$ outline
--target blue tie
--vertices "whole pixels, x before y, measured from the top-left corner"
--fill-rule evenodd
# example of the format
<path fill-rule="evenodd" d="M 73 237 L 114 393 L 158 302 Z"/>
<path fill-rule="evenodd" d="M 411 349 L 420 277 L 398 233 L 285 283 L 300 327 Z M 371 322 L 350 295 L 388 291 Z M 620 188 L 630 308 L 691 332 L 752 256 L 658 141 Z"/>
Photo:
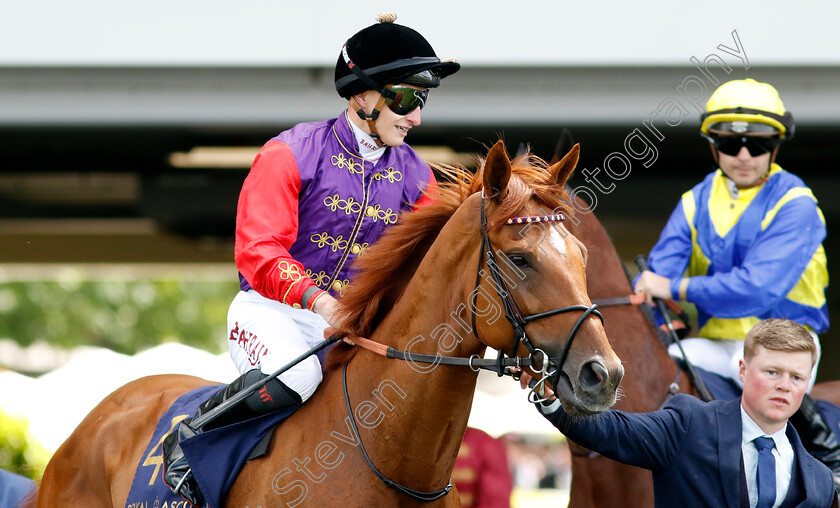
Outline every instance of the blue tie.
<path fill-rule="evenodd" d="M 758 451 L 757 480 L 758 500 L 756 508 L 772 508 L 776 497 L 776 482 L 775 459 L 772 453 L 775 444 L 773 439 L 765 437 L 758 437 L 752 441 Z"/>

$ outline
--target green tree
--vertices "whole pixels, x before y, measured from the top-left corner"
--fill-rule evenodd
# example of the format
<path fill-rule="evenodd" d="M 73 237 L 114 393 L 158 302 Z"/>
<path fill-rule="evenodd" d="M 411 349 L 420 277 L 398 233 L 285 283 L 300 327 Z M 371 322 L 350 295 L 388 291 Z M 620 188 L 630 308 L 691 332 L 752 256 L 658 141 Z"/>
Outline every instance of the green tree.
<path fill-rule="evenodd" d="M 176 341 L 217 354 L 224 351 L 227 307 L 238 290 L 236 281 L 191 280 L 171 277 L 157 280 L 111 281 L 107 280 L 17 281 L 0 284 L 0 338 L 10 338 L 24 347 L 38 341 L 69 348 L 79 345 L 105 347 L 124 354 L 130 354 L 166 342 Z"/>
<path fill-rule="evenodd" d="M 0 468 L 35 480 L 40 479 L 49 460 L 51 454 L 36 441 L 30 434 L 28 430 L 28 424 L 25 419 L 14 417 L 0 410 Z"/>

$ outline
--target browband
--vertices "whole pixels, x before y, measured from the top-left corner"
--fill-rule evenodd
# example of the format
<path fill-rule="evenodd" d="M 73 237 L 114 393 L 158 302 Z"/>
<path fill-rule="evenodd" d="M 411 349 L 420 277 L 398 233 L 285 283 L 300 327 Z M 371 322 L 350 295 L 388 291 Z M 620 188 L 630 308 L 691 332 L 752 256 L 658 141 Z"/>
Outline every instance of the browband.
<path fill-rule="evenodd" d="M 565 220 L 565 216 L 562 212 L 557 214 L 538 216 L 531 216 L 511 217 L 504 223 L 507 225 L 521 224 L 545 222 L 551 222 L 556 221 L 561 222 Z"/>

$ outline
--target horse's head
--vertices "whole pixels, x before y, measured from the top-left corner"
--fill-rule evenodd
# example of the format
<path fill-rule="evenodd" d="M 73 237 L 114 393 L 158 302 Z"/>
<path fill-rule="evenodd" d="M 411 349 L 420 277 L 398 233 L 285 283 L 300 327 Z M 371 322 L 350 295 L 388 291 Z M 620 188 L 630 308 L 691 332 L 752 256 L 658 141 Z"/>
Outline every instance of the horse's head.
<path fill-rule="evenodd" d="M 549 369 L 532 369 L 550 373 L 556 395 L 569 412 L 592 413 L 603 411 L 615 402 L 618 385 L 623 376 L 623 366 L 610 346 L 599 314 L 592 306 L 586 290 L 586 247 L 563 226 L 564 213 L 560 209 L 568 199 L 563 186 L 578 162 L 579 150 L 578 144 L 561 160 L 550 167 L 531 157 L 520 157 L 511 162 L 500 140 L 488 153 L 480 172 L 483 191 L 470 199 L 481 200 L 482 248 L 476 289 L 471 294 L 473 314 L 482 312 L 480 298 L 493 299 L 504 308 L 509 323 L 501 326 L 475 318 L 477 337 L 486 345 L 511 355 L 526 356 L 539 349 L 550 358 Z"/>
<path fill-rule="evenodd" d="M 512 356 L 543 358 L 538 349 L 550 357 L 549 369 L 534 369 L 551 375 L 557 396 L 570 412 L 591 413 L 602 411 L 614 404 L 623 369 L 606 338 L 599 313 L 593 308 L 586 292 L 585 247 L 563 226 L 561 209 L 569 209 L 564 185 L 577 163 L 579 150 L 576 145 L 564 159 L 551 166 L 527 153 L 510 161 L 501 140 L 489 151 L 477 175 L 462 168 L 438 167 L 445 177 L 437 187 L 435 203 L 406 214 L 356 261 L 354 279 L 341 299 L 344 333 L 365 337 L 380 335 L 395 347 L 422 354 L 477 355 L 486 345 Z M 331 364 L 336 366 L 355 354 L 346 347 L 333 354 Z M 470 332 L 479 340 L 463 341 L 459 330 Z"/>

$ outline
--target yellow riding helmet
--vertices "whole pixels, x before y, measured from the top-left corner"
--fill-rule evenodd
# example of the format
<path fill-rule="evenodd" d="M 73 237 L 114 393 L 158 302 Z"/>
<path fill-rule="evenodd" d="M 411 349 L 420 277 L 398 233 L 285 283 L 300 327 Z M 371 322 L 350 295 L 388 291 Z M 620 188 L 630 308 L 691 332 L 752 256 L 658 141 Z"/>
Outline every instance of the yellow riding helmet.
<path fill-rule="evenodd" d="M 777 91 L 772 85 L 749 79 L 729 81 L 720 86 L 711 96 L 706 107 L 706 111 L 701 117 L 701 132 L 708 135 L 710 130 L 720 130 L 729 131 L 732 125 L 742 128 L 747 128 L 749 132 L 761 133 L 763 131 L 779 133 L 782 138 L 788 139 L 792 138 L 795 130 L 792 114 L 786 111 Z M 768 130 L 765 126 L 773 127 Z M 749 126 L 756 127 L 749 130 Z"/>

